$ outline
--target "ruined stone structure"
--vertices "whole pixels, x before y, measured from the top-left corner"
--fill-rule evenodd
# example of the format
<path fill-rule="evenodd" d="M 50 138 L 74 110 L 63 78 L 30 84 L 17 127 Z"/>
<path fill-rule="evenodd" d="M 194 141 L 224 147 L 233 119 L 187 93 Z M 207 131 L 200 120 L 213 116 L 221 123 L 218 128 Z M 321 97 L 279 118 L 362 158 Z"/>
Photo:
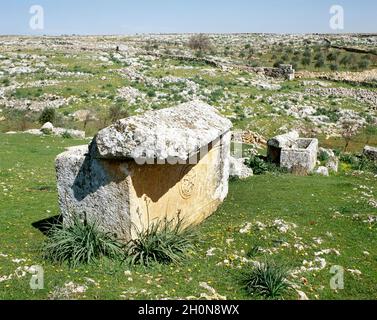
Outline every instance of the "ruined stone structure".
<path fill-rule="evenodd" d="M 173 219 L 179 217 L 187 224 L 197 224 L 214 212 L 227 195 L 228 188 L 231 122 L 219 115 L 214 108 L 201 102 L 190 102 L 177 107 L 148 112 L 141 116 L 136 116 L 121 120 L 99 132 L 90 145 L 71 148 L 57 157 L 56 162 L 59 202 L 64 224 L 69 224 L 74 215 L 86 216 L 87 219 L 95 219 L 104 230 L 115 233 L 121 240 L 126 241 L 136 236 L 136 231 L 144 229 L 152 222 L 164 218 Z"/>
<path fill-rule="evenodd" d="M 283 168 L 285 168 L 292 172 L 299 171 L 305 173 L 312 172 L 316 165 L 318 148 L 318 139 L 310 139 L 300 138 L 297 132 L 294 131 L 287 134 L 274 137 L 268 141 L 268 160 L 278 165 Z"/>
<path fill-rule="evenodd" d="M 295 71 L 292 66 L 293 65 L 286 64 L 282 64 L 278 66 L 280 67 L 256 67 L 250 68 L 250 72 L 251 71 L 270 77 L 275 78 L 279 78 L 283 79 L 290 80 L 290 81 L 295 79 Z"/>

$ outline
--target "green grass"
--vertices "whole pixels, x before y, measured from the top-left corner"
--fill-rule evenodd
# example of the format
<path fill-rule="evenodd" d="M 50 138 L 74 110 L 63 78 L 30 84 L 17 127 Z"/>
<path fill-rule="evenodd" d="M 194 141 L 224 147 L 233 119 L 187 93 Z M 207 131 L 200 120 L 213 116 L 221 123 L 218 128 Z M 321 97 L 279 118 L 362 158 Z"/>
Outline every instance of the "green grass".
<path fill-rule="evenodd" d="M 46 237 L 32 225 L 38 221 L 57 215 L 58 209 L 54 164 L 54 159 L 66 146 L 82 144 L 86 141 L 50 137 L 37 137 L 29 135 L 0 135 L 0 233 L 1 237 L 0 276 L 13 274 L 18 267 L 41 264 L 45 272 L 45 289 L 33 292 L 29 287 L 30 275 L 0 282 L 0 299 L 46 299 L 67 282 L 88 286 L 86 292 L 70 294 L 70 298 L 87 299 L 151 299 L 199 297 L 201 293 L 209 293 L 198 284 L 204 281 L 227 299 L 251 299 L 238 280 L 239 267 L 246 268 L 247 264 L 242 258 L 249 257 L 255 261 L 264 261 L 266 255 L 293 270 L 302 266 L 304 260 L 313 261 L 316 253 L 324 249 L 337 249 L 340 254 L 324 254 L 327 264 L 323 270 L 303 273 L 296 278 L 288 279 L 300 285 L 300 289 L 312 299 L 376 299 L 377 265 L 377 241 L 375 225 L 363 222 L 370 215 L 377 216 L 377 209 L 369 205 L 363 194 L 367 187 L 372 197 L 377 198 L 377 181 L 370 175 L 339 174 L 328 177 L 315 176 L 299 177 L 288 175 L 275 176 L 269 175 L 256 176 L 244 181 L 234 181 L 230 183 L 229 195 L 218 211 L 197 228 L 198 242 L 191 254 L 183 263 L 176 265 L 157 265 L 147 268 L 140 266 L 132 267 L 103 257 L 96 264 L 82 265 L 72 269 L 65 265 L 52 264 L 42 259 L 39 250 Z M 330 289 L 330 268 L 337 264 L 347 269 L 358 269 L 363 273 L 359 276 L 345 271 L 345 289 L 337 292 Z M 282 218 L 290 227 L 286 233 L 281 233 L 274 221 Z M 283 293 L 283 299 L 297 299 L 298 295 L 293 289 Z M 252 224 L 250 230 L 245 233 L 239 231 L 248 223 Z M 312 238 L 321 238 L 323 242 L 319 244 Z M 301 243 L 303 250 L 293 247 Z M 266 228 L 258 228 L 263 223 Z M 207 255 L 210 250 L 214 255 Z M 11 259 L 26 259 L 21 261 Z"/>

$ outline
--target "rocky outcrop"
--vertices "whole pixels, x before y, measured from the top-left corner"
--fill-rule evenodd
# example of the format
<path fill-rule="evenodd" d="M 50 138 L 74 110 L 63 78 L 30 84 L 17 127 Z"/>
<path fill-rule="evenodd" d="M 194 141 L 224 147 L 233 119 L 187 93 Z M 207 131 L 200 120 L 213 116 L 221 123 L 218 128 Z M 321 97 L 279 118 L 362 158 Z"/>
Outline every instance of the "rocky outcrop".
<path fill-rule="evenodd" d="M 363 152 L 364 155 L 369 159 L 373 161 L 377 161 L 377 147 L 365 146 Z"/>
<path fill-rule="evenodd" d="M 253 170 L 247 166 L 245 164 L 245 158 L 240 158 L 230 157 L 230 177 L 242 179 L 245 179 L 251 176 L 253 176 Z"/>

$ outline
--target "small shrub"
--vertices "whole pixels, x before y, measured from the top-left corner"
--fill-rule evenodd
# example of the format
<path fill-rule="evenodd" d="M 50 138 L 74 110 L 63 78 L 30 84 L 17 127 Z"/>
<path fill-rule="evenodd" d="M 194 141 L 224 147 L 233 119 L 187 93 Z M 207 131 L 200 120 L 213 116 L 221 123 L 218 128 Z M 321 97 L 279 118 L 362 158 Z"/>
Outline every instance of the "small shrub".
<path fill-rule="evenodd" d="M 42 254 L 44 258 L 55 263 L 61 264 L 66 262 L 71 267 L 75 267 L 81 264 L 89 264 L 104 256 L 112 258 L 119 258 L 124 256 L 124 252 L 123 245 L 118 242 L 113 235 L 102 231 L 96 222 L 92 222 L 85 220 L 83 221 L 78 218 L 75 218 L 70 226 L 64 228 L 58 224 L 52 226 L 48 233 L 48 237 L 42 247 Z"/>
<path fill-rule="evenodd" d="M 269 298 L 274 299 L 281 297 L 290 286 L 289 282 L 286 280 L 289 274 L 288 270 L 285 266 L 279 265 L 272 261 L 266 260 L 265 262 L 257 264 L 256 266 L 248 266 L 247 269 L 242 271 L 241 280 L 244 288 L 250 295 L 254 295 L 261 296 L 265 298 Z"/>
<path fill-rule="evenodd" d="M 246 159 L 245 164 L 252 169 L 254 174 L 256 175 L 260 175 L 265 173 L 268 171 L 268 167 L 265 161 L 259 157 L 257 156 L 253 156 L 253 154 L 250 158 Z"/>
<path fill-rule="evenodd" d="M 151 224 L 146 230 L 137 230 L 137 237 L 129 242 L 127 250 L 127 260 L 132 265 L 139 265 L 148 266 L 154 263 L 166 264 L 173 263 L 178 263 L 186 257 L 188 250 L 193 248 L 194 233 L 191 228 L 184 229 L 182 225 L 182 220 L 178 218 L 178 221 L 164 219 Z"/>
<path fill-rule="evenodd" d="M 5 78 L 1 80 L 1 83 L 5 86 L 9 86 L 10 84 L 10 80 L 7 78 Z"/>
<path fill-rule="evenodd" d="M 339 155 L 339 159 L 340 161 L 351 165 L 355 165 L 357 163 L 358 159 L 353 154 L 349 153 L 342 153 Z"/>
<path fill-rule="evenodd" d="M 42 112 L 38 120 L 40 124 L 43 124 L 47 122 L 54 123 L 56 118 L 56 110 L 53 108 L 45 108 Z"/>
<path fill-rule="evenodd" d="M 122 104 L 118 103 L 117 104 L 110 106 L 108 113 L 109 118 L 112 123 L 124 118 L 127 118 L 129 115 L 128 111 L 124 108 Z"/>
<path fill-rule="evenodd" d="M 62 138 L 67 139 L 72 139 L 72 135 L 67 131 L 64 131 L 62 135 Z"/>
<path fill-rule="evenodd" d="M 210 50 L 212 46 L 210 38 L 207 35 L 203 34 L 196 34 L 198 35 L 193 35 L 189 40 L 189 41 L 188 45 L 190 49 L 195 50 L 201 52 Z"/>

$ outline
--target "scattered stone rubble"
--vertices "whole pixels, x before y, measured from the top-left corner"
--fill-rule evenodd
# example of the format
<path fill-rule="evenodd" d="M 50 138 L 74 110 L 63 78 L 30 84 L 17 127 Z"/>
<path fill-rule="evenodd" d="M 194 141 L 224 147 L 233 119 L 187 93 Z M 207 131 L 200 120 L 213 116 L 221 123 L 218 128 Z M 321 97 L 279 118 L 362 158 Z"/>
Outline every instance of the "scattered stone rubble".
<path fill-rule="evenodd" d="M 30 129 L 23 132 L 35 135 L 50 135 L 72 137 L 72 138 L 83 139 L 85 138 L 85 132 L 80 130 L 69 129 L 63 128 L 54 127 L 52 123 L 48 122 L 47 122 L 39 129 Z"/>

